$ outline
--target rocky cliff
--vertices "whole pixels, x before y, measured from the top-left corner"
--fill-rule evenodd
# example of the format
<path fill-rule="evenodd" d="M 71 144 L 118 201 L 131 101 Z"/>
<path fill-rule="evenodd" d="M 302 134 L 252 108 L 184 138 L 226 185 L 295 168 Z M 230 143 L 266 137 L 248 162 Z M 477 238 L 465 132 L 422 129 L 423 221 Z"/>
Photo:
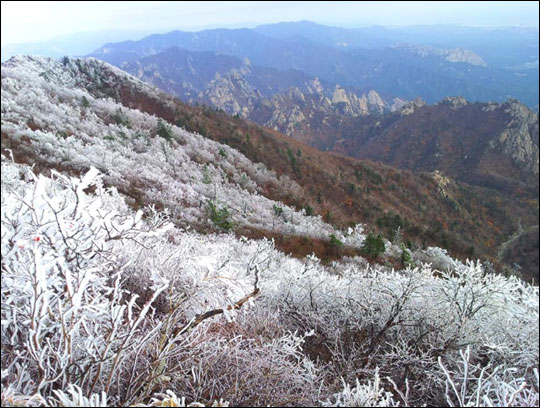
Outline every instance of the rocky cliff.
<path fill-rule="evenodd" d="M 509 119 L 504 129 L 490 141 L 490 148 L 497 150 L 509 157 L 515 165 L 520 167 L 534 175 L 538 176 L 539 172 L 539 143 L 538 114 L 530 110 L 525 106 L 516 100 L 510 100 L 504 107 L 504 112 L 509 115 Z"/>

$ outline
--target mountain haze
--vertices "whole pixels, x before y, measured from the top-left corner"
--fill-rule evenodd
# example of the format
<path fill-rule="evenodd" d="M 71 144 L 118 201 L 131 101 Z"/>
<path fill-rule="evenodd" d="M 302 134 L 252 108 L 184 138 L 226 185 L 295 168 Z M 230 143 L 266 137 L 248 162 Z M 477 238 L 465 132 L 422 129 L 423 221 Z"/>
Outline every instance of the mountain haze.
<path fill-rule="evenodd" d="M 510 96 L 518 99 L 530 106 L 538 105 L 538 69 L 520 71 L 487 66 L 478 52 L 457 48 L 428 48 L 405 46 L 386 46 L 369 49 L 362 47 L 338 47 L 327 43 L 334 37 L 328 33 L 345 33 L 355 39 L 357 45 L 362 43 L 358 32 L 302 23 L 286 23 L 285 30 L 281 31 L 282 26 L 273 27 L 263 27 L 258 30 L 243 29 L 229 30 L 222 29 L 208 30 L 192 33 L 177 31 L 161 35 L 152 35 L 141 40 L 107 44 L 89 55 L 119 66 L 125 63 L 164 51 L 174 45 L 192 51 L 210 51 L 236 56 L 242 59 L 248 57 L 253 65 L 271 67 L 281 70 L 296 69 L 330 82 L 361 89 L 375 89 L 387 98 L 413 99 L 418 96 L 432 104 L 450 95 L 458 95 L 472 101 L 504 101 Z M 275 35 L 270 37 L 260 32 Z M 307 25 L 310 30 L 302 29 Z M 283 35 L 276 36 L 278 31 Z M 321 43 L 316 41 L 326 39 Z"/>

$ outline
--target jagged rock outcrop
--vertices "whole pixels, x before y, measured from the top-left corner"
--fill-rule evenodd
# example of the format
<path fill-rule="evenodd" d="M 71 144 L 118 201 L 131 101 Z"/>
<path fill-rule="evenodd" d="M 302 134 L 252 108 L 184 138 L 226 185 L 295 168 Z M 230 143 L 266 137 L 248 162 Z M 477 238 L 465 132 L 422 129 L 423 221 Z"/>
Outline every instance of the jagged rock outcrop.
<path fill-rule="evenodd" d="M 401 116 L 406 116 L 411 114 L 414 113 L 417 108 L 421 107 L 426 105 L 425 101 L 422 100 L 422 98 L 418 97 L 413 100 L 414 101 L 407 102 L 400 107 L 402 108 L 399 109 Z"/>
<path fill-rule="evenodd" d="M 390 107 L 391 112 L 399 111 L 410 101 L 405 100 L 401 98 L 395 97 L 394 99 L 393 97 Z"/>
<path fill-rule="evenodd" d="M 199 91 L 197 95 L 197 99 L 208 103 L 212 106 L 224 110 L 229 113 L 234 114 L 238 114 L 244 117 L 248 116 L 254 102 L 262 97 L 261 93 L 248 82 L 246 76 L 253 73 L 249 64 L 245 64 L 240 67 L 232 69 L 225 74 L 217 72 L 214 79 L 207 84 L 205 89 Z"/>
<path fill-rule="evenodd" d="M 239 68 L 234 68 L 223 74 L 216 74 L 216 78 L 208 83 L 205 90 L 198 92 L 199 101 L 224 110 L 232 114 L 238 114 L 245 118 L 275 129 L 294 137 L 296 132 L 302 128 L 311 128 L 310 119 L 318 115 L 356 117 L 374 114 L 381 114 L 390 110 L 389 106 L 377 92 L 373 90 L 361 93 L 352 89 L 347 89 L 337 85 L 333 86 L 322 83 L 317 77 L 308 79 L 265 97 L 255 86 L 259 81 L 257 69 L 245 65 Z M 270 111 L 270 116 L 263 114 Z"/>
<path fill-rule="evenodd" d="M 511 100 L 503 105 L 504 111 L 510 115 L 510 119 L 505 129 L 497 136 L 490 141 L 490 147 L 502 151 L 505 155 L 509 156 L 516 165 L 522 167 L 533 174 L 539 176 L 539 139 L 538 114 L 530 110 L 524 105 L 515 100 Z"/>

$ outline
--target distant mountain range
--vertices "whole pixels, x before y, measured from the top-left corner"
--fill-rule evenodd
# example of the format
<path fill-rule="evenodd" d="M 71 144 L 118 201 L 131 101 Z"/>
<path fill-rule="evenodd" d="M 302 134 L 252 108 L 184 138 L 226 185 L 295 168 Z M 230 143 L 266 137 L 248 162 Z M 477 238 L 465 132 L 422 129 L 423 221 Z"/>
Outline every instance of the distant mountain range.
<path fill-rule="evenodd" d="M 302 37 L 340 49 L 373 48 L 381 48 L 403 44 L 413 44 L 445 49 L 467 49 L 481 56 L 488 66 L 495 68 L 509 68 L 538 60 L 539 50 L 539 32 L 538 27 L 472 27 L 453 25 L 426 25 L 391 27 L 374 26 L 351 29 L 325 26 L 308 21 L 302 21 L 256 26 L 255 31 L 270 37 L 279 38 Z"/>
<path fill-rule="evenodd" d="M 520 35 L 529 42 L 517 48 L 530 51 L 528 58 L 523 57 L 526 51 L 519 52 L 522 57 L 511 59 L 512 66 L 529 67 L 520 70 L 503 68 L 501 64 L 489 65 L 492 59 L 482 53 L 481 46 L 473 50 L 454 45 L 449 47 L 447 42 L 437 46 L 419 42 L 411 43 L 406 40 L 416 36 L 402 34 L 376 41 L 366 30 L 350 30 L 323 26 L 307 22 L 261 26 L 254 29 L 221 29 L 192 32 L 173 31 L 167 34 L 148 36 L 141 40 L 107 44 L 89 55 L 121 67 L 145 57 L 157 54 L 175 46 L 194 52 L 207 51 L 249 59 L 253 65 L 285 70 L 295 69 L 328 82 L 358 89 L 374 89 L 385 99 L 399 98 L 409 100 L 419 96 L 429 103 L 435 103 L 448 96 L 462 96 L 471 101 L 494 101 L 503 102 L 511 96 L 532 107 L 538 105 L 538 68 L 533 67 L 539 51 L 534 52 L 534 39 L 528 40 L 533 35 L 528 30 Z M 515 36 L 510 30 L 511 45 L 515 45 Z M 479 38 L 486 38 L 486 32 L 479 30 Z"/>
<path fill-rule="evenodd" d="M 524 190 L 538 194 L 538 116 L 516 100 L 502 104 L 490 103 L 471 103 L 462 97 L 450 97 L 435 105 L 427 106 L 419 98 L 412 102 L 397 98 L 386 100 L 374 89 L 359 91 L 355 88 L 345 88 L 297 70 L 280 71 L 276 69 L 252 65 L 247 57 L 242 61 L 236 57 L 208 51 L 193 52 L 175 46 L 159 53 L 121 64 L 122 68 L 144 81 L 151 83 L 189 103 L 202 103 L 275 129 L 322 150 L 329 150 L 355 157 L 380 161 L 393 166 L 411 170 L 432 171 L 439 170 L 453 178 L 475 185 L 507 191 Z M 444 52 L 435 55 L 432 47 L 401 47 L 398 52 L 407 53 L 412 60 L 416 54 L 420 58 L 447 58 L 452 55 Z M 469 55 L 471 63 L 456 64 L 480 70 L 485 69 L 482 63 Z M 446 61 L 446 65 L 457 65 Z"/>

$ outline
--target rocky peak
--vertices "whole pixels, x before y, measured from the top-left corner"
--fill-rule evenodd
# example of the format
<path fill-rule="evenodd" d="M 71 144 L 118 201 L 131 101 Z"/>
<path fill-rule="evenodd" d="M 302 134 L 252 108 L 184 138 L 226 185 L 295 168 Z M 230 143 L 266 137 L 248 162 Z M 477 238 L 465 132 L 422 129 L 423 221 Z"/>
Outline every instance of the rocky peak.
<path fill-rule="evenodd" d="M 338 85 L 336 85 L 334 91 L 332 95 L 332 102 L 333 104 L 342 103 L 348 103 L 349 101 L 346 90 L 342 88 Z"/>
<path fill-rule="evenodd" d="M 310 93 L 319 94 L 323 94 L 324 92 L 324 88 L 321 83 L 318 77 L 314 77 L 313 79 L 308 82 L 308 90 Z"/>
<path fill-rule="evenodd" d="M 408 102 L 403 105 L 400 112 L 402 117 L 403 116 L 404 116 L 412 114 L 416 109 L 425 105 L 426 105 L 425 101 L 421 98 L 420 97 L 416 97 L 413 101 Z"/>
<path fill-rule="evenodd" d="M 538 114 L 532 111 L 515 99 L 510 99 L 499 107 L 510 116 L 510 118 L 505 129 L 497 136 L 490 141 L 490 147 L 498 149 L 508 155 L 516 165 L 523 167 L 528 171 L 535 175 L 539 175 L 539 137 Z"/>
<path fill-rule="evenodd" d="M 372 113 L 376 113 L 381 114 L 388 110 L 388 105 L 376 91 L 372 90 L 362 94 L 360 96 L 353 91 L 344 89 L 337 84 L 331 96 L 331 102 L 338 109 L 338 113 L 350 116 L 363 116 Z"/>
<path fill-rule="evenodd" d="M 450 105 L 451 109 L 455 110 L 467 105 L 468 105 L 468 101 L 464 98 L 460 96 L 456 97 L 447 97 L 445 98 L 440 102 L 437 104 L 444 105 Z"/>
<path fill-rule="evenodd" d="M 379 94 L 375 91 L 374 90 L 370 90 L 367 95 L 367 100 L 369 105 L 376 106 L 382 109 L 386 108 L 386 104 Z"/>

